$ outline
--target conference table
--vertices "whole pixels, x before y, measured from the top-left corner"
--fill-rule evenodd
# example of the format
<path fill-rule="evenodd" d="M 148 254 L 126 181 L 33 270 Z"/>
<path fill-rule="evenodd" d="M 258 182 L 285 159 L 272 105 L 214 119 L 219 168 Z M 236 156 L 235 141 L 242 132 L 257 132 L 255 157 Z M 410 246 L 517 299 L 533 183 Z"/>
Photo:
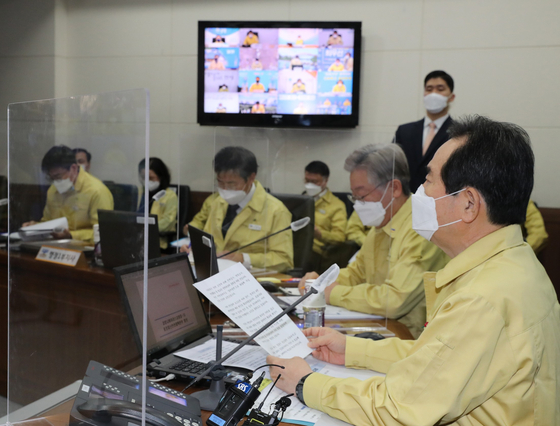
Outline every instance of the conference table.
<path fill-rule="evenodd" d="M 0 347 L 1 353 L 6 354 L 8 334 L 10 339 L 10 399 L 24 406 L 83 377 L 88 363 L 91 359 L 124 371 L 131 371 L 141 363 L 140 354 L 134 341 L 127 318 L 112 271 L 92 265 L 72 267 L 38 261 L 30 254 L 12 252 L 10 256 L 10 273 L 12 285 L 9 301 L 10 311 L 10 322 L 9 333 L 7 311 L 2 316 Z M 402 339 L 412 339 L 412 335 L 404 325 L 393 319 L 325 321 L 327 326 L 350 327 L 377 326 L 386 328 Z M 8 305 L 8 252 L 0 250 L 1 304 Z M 4 355 L 0 363 L 0 385 L 5 392 L 7 380 L 7 360 Z M 65 414 L 59 420 L 67 425 L 69 408 L 57 407 L 46 415 L 61 416 L 57 410 L 63 410 Z M 222 324 L 228 319 L 222 314 L 211 316 L 212 325 Z M 179 382 L 165 385 L 182 389 L 185 383 Z M 202 416 L 207 419 L 208 412 Z"/>

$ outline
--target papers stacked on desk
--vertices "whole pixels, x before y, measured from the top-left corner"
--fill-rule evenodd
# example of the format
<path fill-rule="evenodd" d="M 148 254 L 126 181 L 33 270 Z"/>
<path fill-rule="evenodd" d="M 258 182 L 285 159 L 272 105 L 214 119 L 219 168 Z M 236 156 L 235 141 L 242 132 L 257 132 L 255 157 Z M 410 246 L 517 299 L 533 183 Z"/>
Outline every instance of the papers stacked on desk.
<path fill-rule="evenodd" d="M 374 315 L 366 314 L 359 312 L 351 311 L 347 309 L 330 305 L 327 305 L 325 313 L 325 319 L 332 320 L 341 319 L 379 319 L 384 317 L 378 315 Z M 289 304 L 294 303 L 300 296 L 280 296 L 279 299 L 283 300 Z M 300 306 L 296 307 L 296 315 L 303 318 L 303 308 L 300 304 Z"/>

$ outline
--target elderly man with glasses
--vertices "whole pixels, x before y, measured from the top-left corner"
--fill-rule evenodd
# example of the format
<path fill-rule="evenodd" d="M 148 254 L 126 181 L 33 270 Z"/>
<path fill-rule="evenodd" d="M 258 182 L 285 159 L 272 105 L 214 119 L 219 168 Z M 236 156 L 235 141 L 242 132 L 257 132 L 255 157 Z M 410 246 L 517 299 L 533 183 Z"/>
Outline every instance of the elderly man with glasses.
<path fill-rule="evenodd" d="M 397 319 L 408 327 L 414 337 L 418 337 L 423 328 L 426 316 L 423 275 L 427 271 L 436 271 L 444 267 L 449 258 L 436 246 L 418 235 L 412 228 L 412 215 L 409 184 L 410 177 L 406 156 L 400 147 L 394 144 L 366 145 L 355 151 L 346 159 L 345 170 L 350 172 L 350 183 L 355 211 L 364 225 L 372 227 L 355 261 L 346 268 L 342 269 L 337 281 L 325 290 L 327 303 L 356 311 Z M 317 274 L 313 272 L 306 275 L 300 283 L 300 289 L 307 279 L 317 278 Z"/>

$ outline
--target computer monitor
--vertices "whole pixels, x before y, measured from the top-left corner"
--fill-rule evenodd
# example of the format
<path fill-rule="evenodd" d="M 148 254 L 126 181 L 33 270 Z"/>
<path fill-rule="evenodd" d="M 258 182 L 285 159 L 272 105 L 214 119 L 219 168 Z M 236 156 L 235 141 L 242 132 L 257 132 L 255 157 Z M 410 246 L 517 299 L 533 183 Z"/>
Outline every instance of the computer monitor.
<path fill-rule="evenodd" d="M 205 232 L 193 226 L 189 226 L 189 232 L 191 240 L 191 245 L 195 266 L 197 281 L 202 281 L 219 272 L 219 271 L 214 240 L 211 234 Z"/>
<path fill-rule="evenodd" d="M 137 262 L 143 261 L 144 257 L 144 215 L 140 213 L 122 211 L 106 210 L 98 210 L 98 214 L 101 248 L 101 255 L 104 267 L 113 268 Z M 161 256 L 160 249 L 158 222 L 157 215 L 150 215 L 148 219 L 149 224 L 148 243 L 148 259 L 153 259 Z"/>

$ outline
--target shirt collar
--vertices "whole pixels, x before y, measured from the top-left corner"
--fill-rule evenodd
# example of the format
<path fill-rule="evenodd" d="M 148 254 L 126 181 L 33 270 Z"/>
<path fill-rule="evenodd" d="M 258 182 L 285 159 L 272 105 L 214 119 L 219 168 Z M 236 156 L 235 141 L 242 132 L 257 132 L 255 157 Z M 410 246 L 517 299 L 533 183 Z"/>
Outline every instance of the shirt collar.
<path fill-rule="evenodd" d="M 384 232 L 392 238 L 402 227 L 407 225 L 407 223 L 411 223 L 411 218 L 412 212 L 411 201 L 410 196 L 407 200 L 394 215 L 390 221 L 382 228 L 383 232 Z M 389 206 L 386 211 L 386 214 L 391 214 L 391 206 Z"/>
<path fill-rule="evenodd" d="M 79 192 L 82 188 L 86 177 L 84 176 L 88 173 L 80 168 L 79 167 L 78 175 L 75 182 L 73 186 L 75 190 Z"/>
<path fill-rule="evenodd" d="M 242 201 L 238 203 L 239 209 L 238 207 L 238 212 L 244 208 L 251 200 L 255 192 L 256 188 L 255 183 L 252 183 L 252 186 L 250 191 L 249 192 Z"/>
<path fill-rule="evenodd" d="M 318 201 L 319 199 L 324 198 L 325 201 L 329 202 L 329 200 L 325 196 L 329 190 L 326 188 L 318 194 L 313 197 L 314 199 L 314 201 Z"/>
<path fill-rule="evenodd" d="M 445 121 L 449 118 L 449 114 L 446 114 L 446 115 L 437 119 L 433 121 L 435 123 L 437 131 L 438 130 L 439 130 Z M 424 128 L 428 127 L 429 125 L 432 121 L 429 117 L 426 116 L 424 119 Z"/>
<path fill-rule="evenodd" d="M 435 287 L 440 288 L 448 284 L 467 272 L 475 268 L 497 254 L 507 249 L 524 244 L 521 228 L 519 225 L 511 225 L 499 229 L 485 236 L 474 243 L 456 257 L 450 260 L 448 264 L 436 274 L 436 280 Z"/>

